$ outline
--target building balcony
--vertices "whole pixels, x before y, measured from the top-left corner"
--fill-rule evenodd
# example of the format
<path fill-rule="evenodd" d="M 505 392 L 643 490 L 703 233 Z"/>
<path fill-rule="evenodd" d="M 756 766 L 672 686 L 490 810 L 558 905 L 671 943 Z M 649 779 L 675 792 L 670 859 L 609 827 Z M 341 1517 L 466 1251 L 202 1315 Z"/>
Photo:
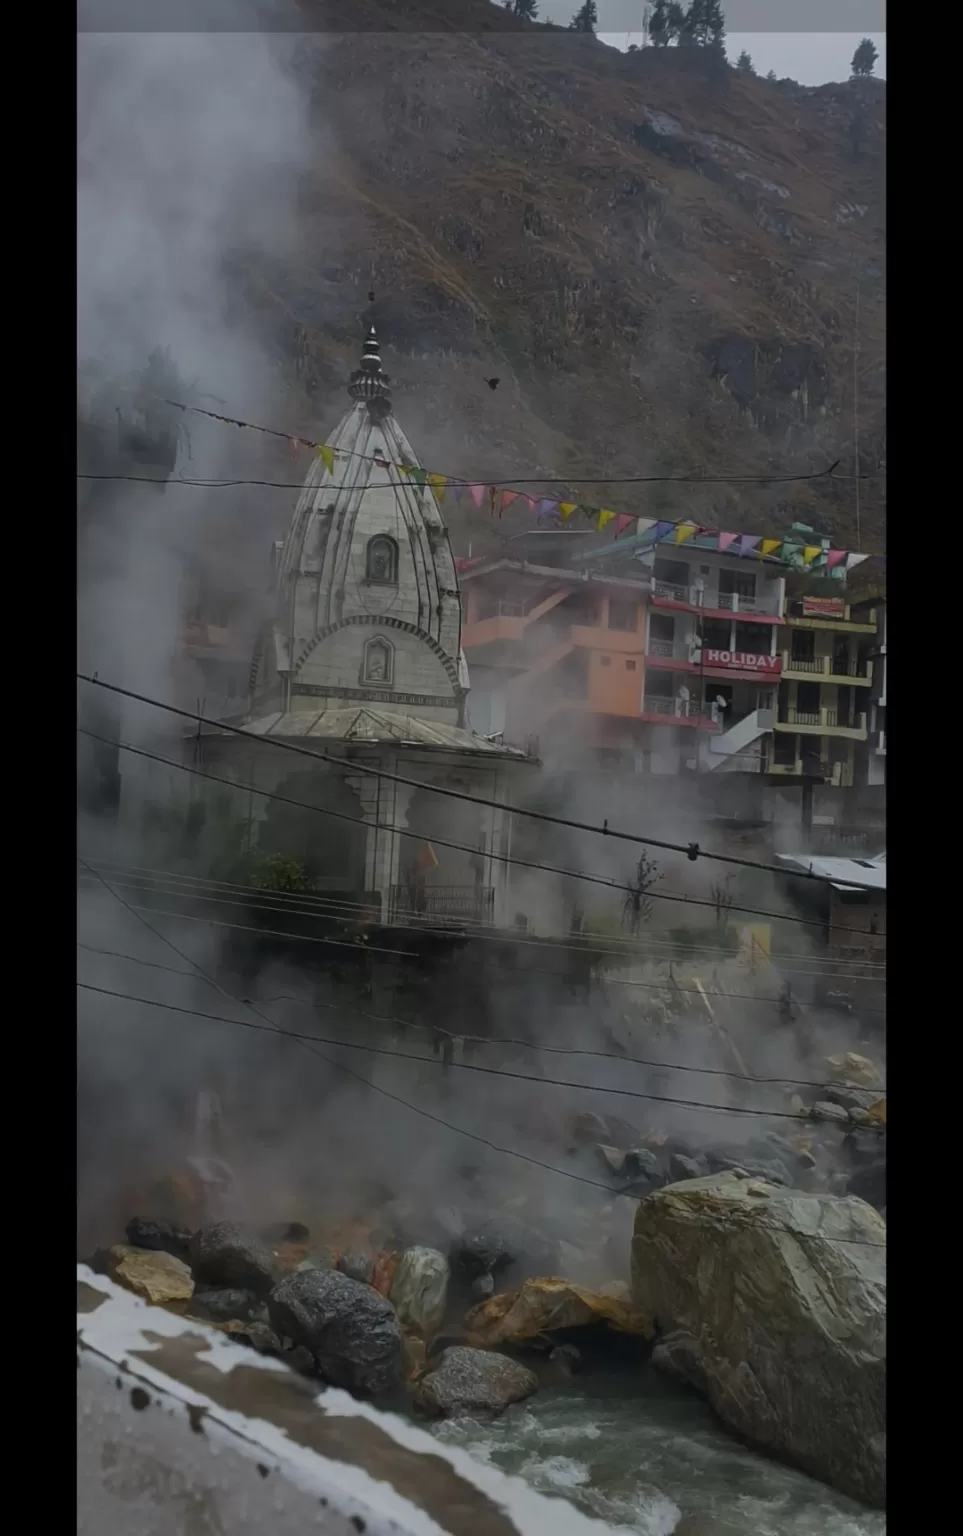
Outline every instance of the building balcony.
<path fill-rule="evenodd" d="M 781 615 L 781 602 L 778 590 L 760 592 L 751 597 L 700 589 L 693 585 L 682 586 L 654 578 L 651 589 L 654 606 L 670 605 L 693 610 L 708 616 L 716 615 L 722 617 L 735 614 L 750 620 L 757 619 L 763 622 L 778 622 Z"/>
<path fill-rule="evenodd" d="M 853 787 L 854 771 L 853 764 L 848 762 L 827 763 L 822 764 L 819 775 L 825 784 L 837 787 Z M 769 775 L 799 778 L 804 777 L 804 768 L 802 758 L 797 758 L 791 762 L 777 762 L 770 756 L 765 762 L 763 771 Z"/>
<path fill-rule="evenodd" d="M 859 619 L 852 619 L 850 605 L 841 602 L 835 603 L 835 609 L 826 608 L 817 612 L 812 599 L 788 599 L 783 621 L 788 627 L 828 631 L 840 631 L 857 634 L 877 634 L 877 616 L 875 608 L 861 615 Z M 825 600 L 828 605 L 836 600 Z"/>
<path fill-rule="evenodd" d="M 688 725 L 698 729 L 718 729 L 718 723 L 713 717 L 711 710 L 695 700 L 687 700 L 665 696 L 645 695 L 642 702 L 642 718 L 652 723 L 665 723 L 683 726 Z"/>
<path fill-rule="evenodd" d="M 418 889 L 404 885 L 392 886 L 390 892 L 390 921 L 395 924 L 408 925 L 425 924 L 494 926 L 494 888 L 482 886 L 451 886 L 426 884 Z"/>
<path fill-rule="evenodd" d="M 793 657 L 791 651 L 782 651 L 782 674 L 784 678 L 812 679 L 845 685 L 870 686 L 873 678 L 873 662 L 862 663 L 854 660 L 843 664 L 828 656 L 816 657 L 810 660 L 803 660 Z"/>
<path fill-rule="evenodd" d="M 787 709 L 785 717 L 777 720 L 774 726 L 775 731 L 791 731 L 814 735 L 830 735 L 860 741 L 867 741 L 867 718 L 865 714 L 840 718 L 838 709 L 822 707 L 813 711 L 804 711 L 794 708 Z"/>

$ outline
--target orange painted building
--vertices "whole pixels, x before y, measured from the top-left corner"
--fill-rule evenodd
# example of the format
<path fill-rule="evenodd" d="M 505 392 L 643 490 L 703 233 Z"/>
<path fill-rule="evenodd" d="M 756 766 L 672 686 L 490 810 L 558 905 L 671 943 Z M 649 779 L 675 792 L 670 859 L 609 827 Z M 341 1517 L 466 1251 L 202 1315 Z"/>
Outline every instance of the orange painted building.
<path fill-rule="evenodd" d="M 566 564 L 575 536 L 532 535 L 513 543 L 513 552 L 458 563 L 463 605 L 462 643 L 470 673 L 469 713 L 473 729 L 481 734 L 503 734 L 510 742 L 559 739 L 594 750 L 624 747 L 640 737 L 643 714 L 647 581 L 644 576 L 587 574 Z"/>

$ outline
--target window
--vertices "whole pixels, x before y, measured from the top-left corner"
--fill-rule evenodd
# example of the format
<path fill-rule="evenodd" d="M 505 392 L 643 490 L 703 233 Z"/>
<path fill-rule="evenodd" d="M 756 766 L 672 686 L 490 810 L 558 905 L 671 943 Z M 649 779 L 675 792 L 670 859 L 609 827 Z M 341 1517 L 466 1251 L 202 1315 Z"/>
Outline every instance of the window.
<path fill-rule="evenodd" d="M 635 671 L 637 668 L 637 664 L 635 659 L 627 659 L 625 663 L 625 669 L 628 671 Z"/>
<path fill-rule="evenodd" d="M 702 643 L 706 649 L 710 649 L 727 651 L 730 649 L 731 629 L 729 620 L 711 619 L 705 619 L 702 626 Z"/>
<path fill-rule="evenodd" d="M 627 602 L 609 599 L 608 628 L 615 631 L 632 632 L 636 631 L 638 608 L 635 602 Z"/>
<path fill-rule="evenodd" d="M 362 682 L 369 685 L 384 687 L 390 686 L 393 678 L 393 648 L 387 640 L 380 636 L 366 642 L 364 650 L 364 661 L 362 673 Z"/>
<path fill-rule="evenodd" d="M 366 551 L 366 579 L 371 583 L 396 585 L 398 577 L 398 547 L 393 539 L 385 535 L 377 535 L 369 541 Z"/>
<path fill-rule="evenodd" d="M 675 619 L 671 616 L 652 612 L 650 616 L 650 639 L 671 643 L 675 640 Z"/>
<path fill-rule="evenodd" d="M 735 628 L 735 651 L 753 654 L 769 654 L 771 630 L 762 625 L 737 622 Z"/>
<path fill-rule="evenodd" d="M 815 633 L 810 630 L 794 630 L 792 631 L 791 646 L 791 662 L 811 662 L 815 660 Z"/>
<path fill-rule="evenodd" d="M 745 599 L 754 599 L 756 591 L 756 577 L 754 573 L 744 571 L 722 569 L 719 574 L 719 592 L 723 595 L 735 595 Z"/>
<path fill-rule="evenodd" d="M 611 657 L 608 655 L 600 655 L 600 666 L 607 667 L 611 665 Z"/>

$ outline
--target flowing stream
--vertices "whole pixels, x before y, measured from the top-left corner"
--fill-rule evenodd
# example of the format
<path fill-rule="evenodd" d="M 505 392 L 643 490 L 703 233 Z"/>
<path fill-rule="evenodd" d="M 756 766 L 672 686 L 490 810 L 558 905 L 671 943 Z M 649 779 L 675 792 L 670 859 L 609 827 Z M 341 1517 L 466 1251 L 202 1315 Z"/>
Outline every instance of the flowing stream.
<path fill-rule="evenodd" d="M 823 1484 L 741 1446 L 723 1430 L 706 1404 L 681 1387 L 644 1368 L 630 1384 L 624 1371 L 559 1390 L 544 1390 L 491 1423 L 460 1419 L 436 1426 L 437 1437 L 524 1479 L 542 1493 L 564 1497 L 627 1536 L 670 1536 L 683 1517 L 702 1517 L 692 1528 L 702 1536 L 884 1536 L 885 1515 L 856 1503 Z"/>

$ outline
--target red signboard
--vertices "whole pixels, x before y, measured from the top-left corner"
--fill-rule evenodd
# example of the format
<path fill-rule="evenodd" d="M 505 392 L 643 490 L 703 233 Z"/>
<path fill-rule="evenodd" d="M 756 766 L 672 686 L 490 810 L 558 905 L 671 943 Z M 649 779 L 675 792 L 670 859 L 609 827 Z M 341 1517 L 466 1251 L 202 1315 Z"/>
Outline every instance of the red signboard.
<path fill-rule="evenodd" d="M 802 601 L 802 616 L 845 619 L 845 600 L 840 598 L 829 598 L 807 597 L 803 596 Z"/>
<path fill-rule="evenodd" d="M 781 658 L 767 654 L 751 653 L 707 648 L 704 654 L 705 666 L 773 674 L 781 672 Z"/>

